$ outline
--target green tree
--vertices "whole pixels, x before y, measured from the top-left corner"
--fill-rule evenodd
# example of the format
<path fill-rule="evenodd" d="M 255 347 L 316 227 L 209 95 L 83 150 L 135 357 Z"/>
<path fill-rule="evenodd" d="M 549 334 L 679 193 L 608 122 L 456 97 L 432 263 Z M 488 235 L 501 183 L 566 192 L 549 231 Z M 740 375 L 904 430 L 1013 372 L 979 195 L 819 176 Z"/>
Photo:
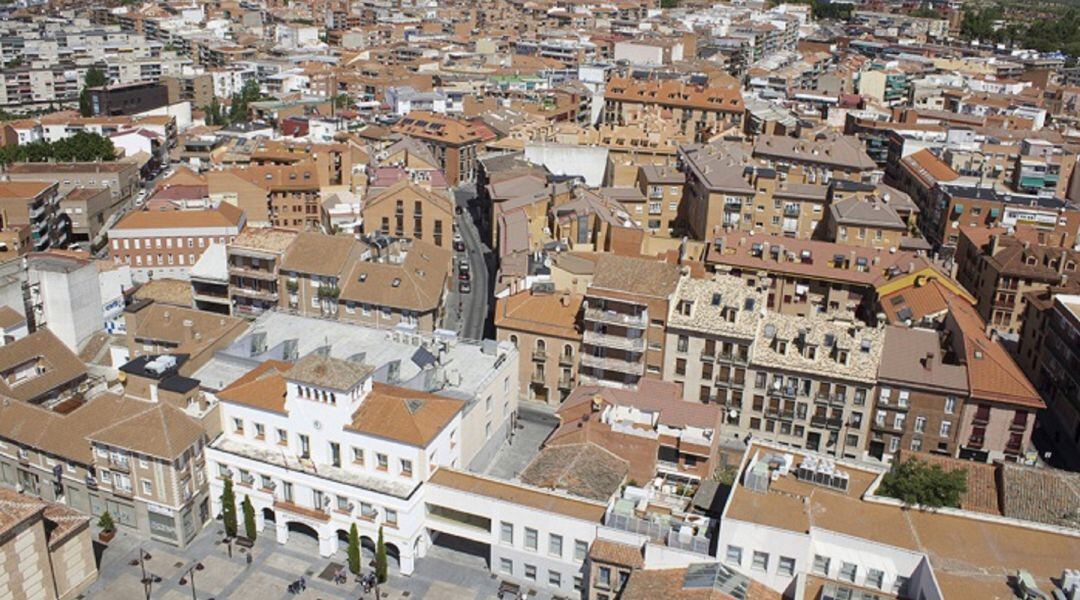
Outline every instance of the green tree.
<path fill-rule="evenodd" d="M 350 572 L 359 575 L 361 568 L 361 556 L 359 538 L 357 526 L 353 523 L 349 531 L 347 552 L 348 564 Z"/>
<path fill-rule="evenodd" d="M 334 97 L 334 104 L 335 108 L 340 109 L 344 109 L 348 108 L 352 104 L 351 99 L 347 93 L 341 93 Z"/>
<path fill-rule="evenodd" d="M 967 491 L 967 469 L 958 469 L 947 471 L 937 464 L 931 465 L 924 461 L 916 459 L 909 459 L 897 464 L 885 475 L 878 489 L 878 494 L 898 499 L 908 506 L 919 505 L 933 508 L 942 507 L 959 507 L 961 495 Z"/>
<path fill-rule="evenodd" d="M 111 532 L 115 530 L 115 524 L 110 514 L 107 510 L 102 513 L 98 521 L 98 526 L 102 531 L 107 532 Z"/>
<path fill-rule="evenodd" d="M 378 532 L 375 562 L 375 573 L 377 578 L 380 583 L 385 583 L 387 580 L 387 557 L 383 531 L 383 527 L 381 525 Z"/>
<path fill-rule="evenodd" d="M 79 97 L 79 104 L 80 114 L 85 117 L 93 116 L 89 92 L 88 88 L 105 86 L 108 82 L 105 73 L 95 67 L 90 67 L 87 71 L 84 80 L 84 84 Z"/>
<path fill-rule="evenodd" d="M 79 132 L 70 137 L 52 142 L 42 141 L 18 145 L 9 145 L 0 147 L 0 164 L 10 164 L 14 162 L 42 162 L 50 160 L 68 162 L 72 161 L 87 162 L 116 160 L 116 150 L 111 140 L 94 133 Z"/>
<path fill-rule="evenodd" d="M 242 508 L 244 520 L 245 532 L 247 538 L 252 541 L 256 540 L 257 534 L 254 509 L 249 497 L 245 494 L 245 498 L 242 504 Z"/>
<path fill-rule="evenodd" d="M 221 498 L 222 504 L 222 508 L 221 513 L 225 530 L 226 536 L 230 538 L 236 537 L 237 533 L 237 519 L 235 497 L 231 478 L 227 477 L 224 480 L 224 487 Z"/>

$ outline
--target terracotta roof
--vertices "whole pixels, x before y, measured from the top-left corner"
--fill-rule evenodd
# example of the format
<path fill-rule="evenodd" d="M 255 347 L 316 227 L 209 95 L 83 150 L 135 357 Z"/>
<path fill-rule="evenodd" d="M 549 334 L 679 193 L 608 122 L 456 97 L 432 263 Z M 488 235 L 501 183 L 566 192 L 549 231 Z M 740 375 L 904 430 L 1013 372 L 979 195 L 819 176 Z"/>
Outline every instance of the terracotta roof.
<path fill-rule="evenodd" d="M 144 210 L 129 212 L 117 223 L 112 228 L 118 230 L 155 229 L 181 229 L 211 227 L 240 227 L 244 220 L 244 214 L 242 210 L 228 202 L 222 202 L 217 208 L 202 210 L 164 210 L 154 211 Z"/>
<path fill-rule="evenodd" d="M 737 596 L 710 585 L 706 587 L 686 587 L 688 570 L 704 567 L 714 569 L 731 570 L 718 562 L 707 565 L 703 564 L 673 569 L 649 569 L 633 571 L 620 596 L 624 600 L 781 600 L 782 594 L 756 581 L 736 572 L 733 577 L 746 581 L 746 592 Z"/>
<path fill-rule="evenodd" d="M 286 378 L 291 381 L 344 391 L 351 390 L 372 374 L 374 370 L 371 366 L 360 363 L 317 354 L 309 354 L 295 363 L 288 372 Z"/>
<path fill-rule="evenodd" d="M 285 362 L 273 360 L 267 360 L 250 371 L 219 392 L 216 396 L 223 402 L 240 404 L 285 415 L 285 399 L 287 388 L 285 377 L 292 365 Z"/>
<path fill-rule="evenodd" d="M 85 377 L 87 373 L 86 367 L 78 357 L 48 329 L 41 329 L 24 337 L 0 347 L 0 372 L 4 372 L 33 361 L 37 374 L 16 382 L 0 378 L 0 395 L 22 401 L 30 401 L 46 395 L 55 389 Z"/>
<path fill-rule="evenodd" d="M 547 447 L 542 450 L 519 476 L 524 483 L 542 488 L 560 489 L 576 496 L 598 501 L 606 502 L 619 490 L 629 471 L 628 462 L 598 445 L 591 443 L 581 443 Z"/>
<path fill-rule="evenodd" d="M 963 337 L 962 346 L 968 373 L 969 386 L 973 399 L 994 401 L 1037 409 L 1046 408 L 1038 393 L 999 341 L 992 340 L 985 334 L 985 324 L 970 304 L 959 299 L 950 302 L 950 317 Z"/>
<path fill-rule="evenodd" d="M 637 569 L 644 567 L 644 559 L 642 548 L 627 544 L 597 537 L 589 548 L 589 559 Z"/>
<path fill-rule="evenodd" d="M 362 212 L 369 208 L 390 200 L 402 193 L 409 193 L 418 198 L 425 201 L 432 207 L 443 211 L 448 214 L 452 214 L 452 202 L 447 191 L 436 192 L 425 188 L 407 178 L 394 184 L 372 197 L 366 199 L 362 208 Z M 425 212 L 429 209 L 425 206 Z"/>
<path fill-rule="evenodd" d="M 108 393 L 99 395 L 70 413 L 60 414 L 15 399 L 0 403 L 0 436 L 18 443 L 64 459 L 86 465 L 92 462 L 91 448 L 86 436 L 113 423 L 118 419 L 144 409 L 148 404 L 139 401 Z"/>
<path fill-rule="evenodd" d="M 1076 529 L 1080 529 L 1080 474 L 1044 467 L 1039 468 L 1007 463 L 1003 463 L 998 466 L 1001 471 L 1001 510 L 1004 516 Z"/>
<path fill-rule="evenodd" d="M 458 145 L 474 143 L 495 137 L 488 128 L 475 121 L 467 121 L 456 119 L 439 114 L 423 111 L 412 111 L 402 119 L 392 126 L 392 131 L 439 143 Z"/>
<path fill-rule="evenodd" d="M 0 328 L 7 329 L 21 324 L 26 323 L 26 319 L 23 315 L 6 305 L 0 306 Z"/>
<path fill-rule="evenodd" d="M 639 258 L 603 254 L 598 259 L 592 283 L 589 287 L 590 296 L 595 289 L 617 291 L 655 297 L 668 297 L 675 292 L 681 274 L 679 266 L 651 259 Z"/>
<path fill-rule="evenodd" d="M 997 466 L 993 464 L 983 463 L 925 452 L 913 452 L 901 450 L 896 459 L 900 461 L 905 461 L 913 458 L 925 462 L 938 465 L 948 472 L 959 470 L 966 470 L 967 489 L 960 499 L 960 509 L 996 515 L 1002 515 L 999 499 L 998 487 L 996 479 Z"/>
<path fill-rule="evenodd" d="M 429 479 L 428 483 L 524 506 L 539 510 L 595 523 L 601 522 L 606 510 L 606 505 L 589 501 L 573 499 L 545 491 L 441 467 Z"/>
<path fill-rule="evenodd" d="M 402 262 L 356 261 L 341 287 L 340 300 L 421 312 L 435 311 L 442 303 L 451 266 L 451 251 L 420 240 L 412 240 Z"/>
<path fill-rule="evenodd" d="M 604 94 L 605 99 L 610 100 L 678 107 L 696 108 L 726 112 L 742 113 L 745 107 L 740 89 L 736 86 L 712 86 L 690 85 L 677 80 L 663 80 L 655 79 L 645 80 L 617 77 L 612 77 L 608 82 Z"/>
<path fill-rule="evenodd" d="M 928 149 L 922 149 L 902 159 L 925 184 L 930 185 L 936 182 L 946 182 L 958 179 L 960 175 Z"/>
<path fill-rule="evenodd" d="M 881 296 L 879 300 L 879 307 L 890 323 L 902 323 L 910 319 L 916 323 L 926 317 L 931 317 L 944 313 L 948 308 L 948 303 L 958 296 L 935 278 L 921 285 L 912 285 Z"/>
<path fill-rule="evenodd" d="M 763 135 L 758 137 L 754 146 L 753 153 L 755 157 L 763 157 L 771 159 L 825 164 L 844 168 L 860 170 L 872 170 L 877 168 L 876 164 L 867 154 L 862 143 L 854 136 L 834 134 L 824 134 L 815 139 L 803 139 L 777 135 Z"/>
<path fill-rule="evenodd" d="M 191 308 L 193 304 L 193 290 L 190 281 L 176 279 L 153 279 L 139 286 L 134 292 L 133 297 L 140 300 L 147 300 Z"/>
<path fill-rule="evenodd" d="M 566 339 L 580 340 L 582 336 L 579 315 L 584 297 L 579 294 L 546 294 L 524 291 L 513 295 L 496 299 L 496 304 L 494 321 L 496 328 L 534 333 Z"/>
<path fill-rule="evenodd" d="M 171 461 L 180 456 L 206 434 L 200 422 L 189 416 L 181 409 L 171 404 L 161 402 L 148 409 L 88 435 L 89 439 L 112 446 L 150 455 Z"/>
<path fill-rule="evenodd" d="M 246 249 L 270 253 L 284 253 L 296 238 L 299 232 L 277 228 L 259 228 L 249 227 L 240 232 L 228 246 L 230 248 Z"/>
<path fill-rule="evenodd" d="M 288 248 L 281 263 L 280 270 L 325 276 L 339 276 L 344 272 L 349 258 L 360 246 L 353 236 L 336 236 L 313 232 L 303 232 L 298 234 Z"/>
<path fill-rule="evenodd" d="M 371 391 L 363 400 L 359 408 L 352 417 L 352 423 L 346 427 L 350 430 L 419 447 L 426 447 L 464 408 L 464 401 L 438 395 L 375 382 Z"/>
<path fill-rule="evenodd" d="M 5 181 L 0 183 L 0 200 L 6 200 L 10 199 L 21 200 L 28 200 L 37 196 L 56 184 L 55 182 L 39 181 Z"/>

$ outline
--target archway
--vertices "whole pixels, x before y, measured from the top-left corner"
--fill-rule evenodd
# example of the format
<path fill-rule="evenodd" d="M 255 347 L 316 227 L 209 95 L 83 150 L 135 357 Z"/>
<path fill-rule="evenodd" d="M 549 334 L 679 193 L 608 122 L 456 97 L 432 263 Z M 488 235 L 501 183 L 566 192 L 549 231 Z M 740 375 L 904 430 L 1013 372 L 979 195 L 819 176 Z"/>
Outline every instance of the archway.
<path fill-rule="evenodd" d="M 262 511 L 263 517 L 265 522 L 270 523 L 275 523 L 275 513 L 273 509 L 269 508 L 264 508 Z"/>
<path fill-rule="evenodd" d="M 393 568 L 400 571 L 400 552 L 397 546 L 391 543 L 386 543 L 385 546 L 388 559 L 388 568 Z"/>
<path fill-rule="evenodd" d="M 336 531 L 336 535 L 338 542 L 338 549 L 343 552 L 347 552 L 348 546 L 349 534 L 347 530 L 343 529 L 339 529 Z"/>
<path fill-rule="evenodd" d="M 361 563 L 366 566 L 370 564 L 374 559 L 376 554 L 376 548 L 377 546 L 375 540 L 367 536 L 361 535 L 360 539 L 361 551 Z"/>
<path fill-rule="evenodd" d="M 314 528 L 304 523 L 295 521 L 289 521 L 287 524 L 287 528 L 290 534 L 294 533 L 298 533 L 311 538 L 317 542 L 319 538 L 318 533 Z"/>

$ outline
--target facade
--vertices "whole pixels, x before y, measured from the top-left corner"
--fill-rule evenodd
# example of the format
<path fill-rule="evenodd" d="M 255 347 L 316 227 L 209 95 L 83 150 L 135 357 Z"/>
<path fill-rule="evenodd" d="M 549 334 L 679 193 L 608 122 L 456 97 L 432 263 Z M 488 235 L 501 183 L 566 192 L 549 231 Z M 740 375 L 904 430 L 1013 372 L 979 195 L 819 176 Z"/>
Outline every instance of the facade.
<path fill-rule="evenodd" d="M 231 243 L 244 228 L 246 221 L 244 213 L 231 204 L 223 203 L 214 208 L 201 210 L 138 211 L 127 214 L 109 230 L 109 254 L 114 263 L 130 266 L 135 277 L 145 280 L 157 276 L 186 279 L 191 268 L 210 244 L 214 242 L 221 244 Z"/>
<path fill-rule="evenodd" d="M 672 112 L 672 118 L 682 124 L 682 134 L 693 136 L 694 141 L 704 141 L 733 127 L 739 128 L 744 111 L 743 99 L 738 86 L 710 85 L 693 85 L 674 80 L 665 81 L 655 80 L 638 81 L 628 78 L 612 77 L 605 86 L 603 119 L 606 124 L 621 125 L 636 123 L 658 109 Z"/>
<path fill-rule="evenodd" d="M 70 240 L 70 227 L 60 216 L 58 184 L 45 181 L 0 182 L 0 228 L 7 230 L 26 227 L 30 233 L 29 240 L 33 249 L 39 251 L 54 247 L 64 247 Z"/>
<path fill-rule="evenodd" d="M 62 196 L 74 189 L 104 187 L 109 189 L 115 203 L 129 206 L 139 187 L 140 182 L 139 167 L 137 163 L 126 161 L 83 163 L 74 162 L 56 163 L 14 163 L 6 167 L 5 173 L 10 181 L 45 181 L 58 183 L 58 193 Z"/>
<path fill-rule="evenodd" d="M 519 381 L 520 389 L 527 392 L 526 399 L 556 404 L 564 400 L 576 385 L 579 355 L 581 348 L 581 309 L 583 298 L 580 294 L 552 294 L 535 291 L 523 291 L 497 300 L 495 310 L 496 340 L 511 342 L 527 360 L 520 361 Z"/>
<path fill-rule="evenodd" d="M 65 215 L 70 224 L 71 241 L 87 243 L 97 241 L 104 232 L 104 225 L 120 207 L 121 203 L 111 194 L 109 189 L 105 187 L 98 188 L 84 188 L 72 190 L 60 200 L 59 211 Z"/>
<path fill-rule="evenodd" d="M 106 116 L 129 115 L 145 112 L 159 108 L 168 104 L 168 92 L 165 85 L 153 82 L 141 82 L 128 84 L 107 86 L 88 89 L 90 101 L 91 112 L 92 116 Z"/>
<path fill-rule="evenodd" d="M 298 234 L 292 230 L 273 228 L 247 228 L 234 238 L 226 247 L 226 257 L 229 276 L 229 299 L 231 307 L 231 314 L 241 316 L 255 316 L 278 305 L 280 300 L 280 292 L 278 288 L 280 265 L 285 253 Z"/>
<path fill-rule="evenodd" d="M 384 236 L 405 237 L 426 242 L 443 249 L 450 249 L 454 230 L 454 218 L 453 201 L 448 192 L 426 189 L 406 179 L 366 199 L 361 210 L 364 233 L 379 234 Z"/>
<path fill-rule="evenodd" d="M 34 322 L 37 327 L 46 327 L 73 352 L 79 352 L 95 333 L 104 327 L 104 314 L 98 265 L 93 261 L 66 253 L 53 251 L 28 254 L 26 264 Z"/>
<path fill-rule="evenodd" d="M 664 328 L 672 296 L 681 275 L 678 266 L 654 260 L 631 258 L 605 254 L 597 262 L 594 278 L 588 288 L 584 299 L 582 350 L 579 360 L 578 379 L 581 384 L 603 382 L 617 385 L 634 386 L 643 378 L 660 378 L 665 354 L 664 343 Z"/>
<path fill-rule="evenodd" d="M 430 112 L 412 111 L 393 126 L 393 131 L 415 138 L 426 146 L 437 162 L 437 166 L 442 169 L 449 184 L 453 186 L 476 180 L 477 167 L 477 151 L 480 144 L 496 136 L 484 125 L 476 121 L 464 121 Z"/>

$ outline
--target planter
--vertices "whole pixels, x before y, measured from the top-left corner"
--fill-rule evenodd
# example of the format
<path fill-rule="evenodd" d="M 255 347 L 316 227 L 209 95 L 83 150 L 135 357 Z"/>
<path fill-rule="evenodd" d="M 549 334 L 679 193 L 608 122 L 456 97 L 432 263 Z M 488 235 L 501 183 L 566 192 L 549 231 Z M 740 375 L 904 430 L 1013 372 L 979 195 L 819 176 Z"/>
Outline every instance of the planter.
<path fill-rule="evenodd" d="M 116 530 L 110 531 L 101 531 L 98 537 L 101 542 L 106 543 L 110 542 L 116 535 Z"/>
<path fill-rule="evenodd" d="M 235 540 L 235 544 L 240 547 L 248 548 L 252 548 L 254 544 L 254 541 L 248 538 L 244 537 L 236 537 Z"/>

